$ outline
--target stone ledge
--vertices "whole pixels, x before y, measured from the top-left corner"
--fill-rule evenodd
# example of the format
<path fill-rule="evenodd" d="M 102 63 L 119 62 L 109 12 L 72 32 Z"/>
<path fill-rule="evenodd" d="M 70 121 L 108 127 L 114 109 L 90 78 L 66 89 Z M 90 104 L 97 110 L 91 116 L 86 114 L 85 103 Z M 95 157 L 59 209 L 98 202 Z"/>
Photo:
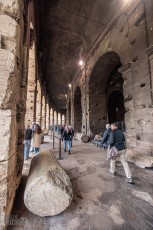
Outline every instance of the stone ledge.
<path fill-rule="evenodd" d="M 135 165 L 141 168 L 149 168 L 153 167 L 153 158 L 152 156 L 148 156 L 144 155 L 145 156 L 140 155 L 137 153 L 133 153 L 132 150 L 127 150 L 127 156 L 128 162 L 134 163 Z"/>

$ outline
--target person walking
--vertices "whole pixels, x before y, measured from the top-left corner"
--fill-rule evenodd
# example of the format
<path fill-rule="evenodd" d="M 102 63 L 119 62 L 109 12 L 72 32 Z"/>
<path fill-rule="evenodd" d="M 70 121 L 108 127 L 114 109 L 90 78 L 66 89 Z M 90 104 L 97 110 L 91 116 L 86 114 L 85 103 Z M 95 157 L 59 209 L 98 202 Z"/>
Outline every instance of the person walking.
<path fill-rule="evenodd" d="M 126 176 L 125 182 L 126 181 L 128 183 L 132 183 L 132 175 L 128 164 L 125 157 L 126 150 L 125 143 L 125 137 L 122 131 L 118 129 L 118 127 L 116 123 L 112 123 L 114 124 L 111 124 L 111 128 L 112 132 L 110 134 L 110 148 L 115 147 L 118 151 L 118 153 L 116 157 L 111 158 L 110 163 L 110 173 L 114 175 L 115 173 L 116 166 L 115 165 L 117 158 L 119 158 L 123 166 Z"/>
<path fill-rule="evenodd" d="M 40 150 L 41 140 L 41 132 L 42 134 L 41 127 L 40 126 L 36 126 L 36 128 L 33 135 L 33 143 L 34 151 L 35 155 L 37 152 L 38 154 Z"/>
<path fill-rule="evenodd" d="M 110 144 L 110 134 L 112 130 L 111 131 L 111 127 L 110 124 L 107 124 L 106 127 L 106 129 L 103 135 L 102 142 L 102 144 L 105 150 L 105 147 L 107 149 Z"/>
<path fill-rule="evenodd" d="M 72 146 L 72 142 L 74 135 L 74 131 L 71 125 L 70 124 L 69 129 L 72 135 L 71 138 L 72 136 L 71 141 L 71 148 Z"/>
<path fill-rule="evenodd" d="M 68 151 L 70 155 L 71 153 L 71 145 L 72 137 L 72 133 L 68 127 L 69 126 L 66 126 L 64 132 L 63 133 L 64 147 L 64 152 L 66 152 L 66 148 L 68 145 Z"/>
<path fill-rule="evenodd" d="M 29 158 L 29 154 L 31 143 L 32 134 L 32 130 L 30 129 L 30 125 L 28 125 L 25 131 L 24 146 L 24 160 L 30 159 Z"/>

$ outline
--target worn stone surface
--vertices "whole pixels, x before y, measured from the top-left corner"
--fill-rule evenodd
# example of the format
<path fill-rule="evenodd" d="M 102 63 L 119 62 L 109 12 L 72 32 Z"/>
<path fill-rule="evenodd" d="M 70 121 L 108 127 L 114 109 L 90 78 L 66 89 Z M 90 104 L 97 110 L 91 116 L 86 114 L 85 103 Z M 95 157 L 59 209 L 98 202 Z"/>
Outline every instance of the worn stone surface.
<path fill-rule="evenodd" d="M 21 87 L 22 78 L 24 78 L 23 69 L 23 25 L 23 4 L 18 1 L 11 1 L 9 0 L 5 1 L 1 0 L 0 3 L 0 125 L 1 131 L 0 144 L 1 142 L 0 149 L 1 153 L 0 160 L 0 182 L 1 180 L 0 189 L 0 212 L 1 216 L 0 221 L 0 227 L 2 230 L 5 225 L 5 220 L 9 215 L 11 211 L 15 195 L 15 193 L 19 183 L 21 175 L 23 163 L 23 139 L 25 103 L 22 99 L 25 99 L 26 87 L 23 90 Z"/>
<path fill-rule="evenodd" d="M 72 188 L 69 177 L 67 175 L 57 160 L 52 152 L 48 150 L 42 150 L 39 154 L 33 157 L 28 178 L 25 190 L 24 197 L 24 202 L 26 207 L 32 212 L 40 216 L 53 216 L 58 214 L 62 212 L 70 205 L 73 195 Z"/>
<path fill-rule="evenodd" d="M 130 165 L 134 180 L 134 184 L 132 186 L 124 182 L 125 176 L 121 163 L 117 168 L 117 175 L 113 178 L 109 173 L 109 163 L 106 159 L 106 151 L 96 147 L 92 143 L 85 144 L 78 141 L 73 141 L 73 146 L 71 155 L 65 153 L 62 145 L 62 156 L 64 159 L 60 162 L 71 179 L 74 193 L 73 199 L 71 205 L 62 213 L 53 217 L 39 217 L 28 211 L 24 205 L 23 200 L 23 196 L 26 183 L 26 174 L 27 176 L 30 165 L 30 160 L 28 160 L 24 166 L 23 177 L 15 201 L 15 205 L 13 209 L 12 215 L 17 215 L 18 220 L 24 218 L 25 222 L 18 228 L 18 226 L 10 226 L 8 230 L 17 230 L 15 229 L 24 230 L 49 230 L 99 230 L 124 230 L 122 229 L 131 230 L 137 230 L 139 229 L 152 230 L 153 226 L 153 182 L 152 178 L 153 174 L 153 170 L 145 170 L 131 164 Z M 50 149 L 51 143 L 50 142 L 50 138 L 45 137 L 45 144 L 42 145 L 42 149 Z M 53 150 L 58 158 L 58 149 Z"/>

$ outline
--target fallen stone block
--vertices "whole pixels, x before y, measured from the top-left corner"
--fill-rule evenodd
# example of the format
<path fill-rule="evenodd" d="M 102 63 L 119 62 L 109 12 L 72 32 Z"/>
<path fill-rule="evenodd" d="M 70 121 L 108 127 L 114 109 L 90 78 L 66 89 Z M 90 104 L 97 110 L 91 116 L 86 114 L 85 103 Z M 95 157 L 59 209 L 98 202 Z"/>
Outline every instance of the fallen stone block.
<path fill-rule="evenodd" d="M 72 187 L 70 180 L 68 176 L 60 164 L 57 160 L 52 152 L 48 150 L 42 150 L 40 153 L 33 157 L 27 182 L 24 195 L 24 203 L 28 210 L 37 215 L 42 216 L 53 216 L 58 214 L 65 210 L 70 204 L 72 199 L 73 194 Z"/>
<path fill-rule="evenodd" d="M 89 142 L 90 138 L 89 136 L 85 135 L 81 137 L 81 141 L 84 143 L 85 143 Z"/>

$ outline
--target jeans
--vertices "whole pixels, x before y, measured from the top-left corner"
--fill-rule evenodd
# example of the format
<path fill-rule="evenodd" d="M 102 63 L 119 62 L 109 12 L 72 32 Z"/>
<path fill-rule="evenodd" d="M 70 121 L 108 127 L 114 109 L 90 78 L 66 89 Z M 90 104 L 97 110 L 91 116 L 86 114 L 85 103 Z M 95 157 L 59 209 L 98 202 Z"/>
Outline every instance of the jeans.
<path fill-rule="evenodd" d="M 34 148 L 34 153 L 39 153 L 39 148 Z"/>
<path fill-rule="evenodd" d="M 29 154 L 31 142 L 31 140 L 25 140 L 24 143 L 24 158 L 25 160 L 29 158 Z"/>
<path fill-rule="evenodd" d="M 66 146 L 68 146 L 68 151 L 72 150 L 71 149 L 72 141 L 70 140 L 64 140 L 64 151 L 66 151 Z"/>
<path fill-rule="evenodd" d="M 132 175 L 128 164 L 126 159 L 125 154 L 126 150 L 122 150 L 121 152 L 120 150 L 117 156 L 117 157 L 110 160 L 110 171 L 111 173 L 115 173 L 115 168 L 116 168 L 115 164 L 118 157 L 119 158 L 123 166 L 126 176 L 128 179 L 132 178 Z"/>

